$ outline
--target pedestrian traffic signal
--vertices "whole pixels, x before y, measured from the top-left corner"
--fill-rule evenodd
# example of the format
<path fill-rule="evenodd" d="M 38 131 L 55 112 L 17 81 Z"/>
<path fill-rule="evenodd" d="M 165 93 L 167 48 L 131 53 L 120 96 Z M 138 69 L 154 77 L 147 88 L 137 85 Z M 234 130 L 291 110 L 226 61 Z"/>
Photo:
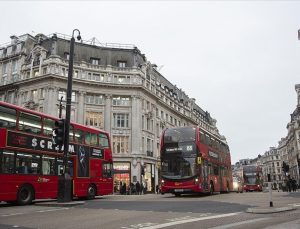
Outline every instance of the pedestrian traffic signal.
<path fill-rule="evenodd" d="M 55 146 L 62 146 L 64 142 L 65 125 L 65 121 L 64 119 L 60 119 L 60 120 L 55 121 L 55 126 L 52 132 L 52 141 Z"/>

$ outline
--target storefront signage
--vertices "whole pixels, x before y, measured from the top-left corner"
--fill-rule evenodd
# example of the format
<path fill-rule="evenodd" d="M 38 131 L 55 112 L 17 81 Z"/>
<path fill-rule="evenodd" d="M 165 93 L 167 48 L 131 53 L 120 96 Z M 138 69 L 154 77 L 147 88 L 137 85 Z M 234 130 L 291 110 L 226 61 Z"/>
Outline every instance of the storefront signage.
<path fill-rule="evenodd" d="M 128 163 L 115 163 L 113 164 L 114 170 L 120 170 L 125 171 L 123 170 L 127 171 L 130 170 L 130 164 Z"/>

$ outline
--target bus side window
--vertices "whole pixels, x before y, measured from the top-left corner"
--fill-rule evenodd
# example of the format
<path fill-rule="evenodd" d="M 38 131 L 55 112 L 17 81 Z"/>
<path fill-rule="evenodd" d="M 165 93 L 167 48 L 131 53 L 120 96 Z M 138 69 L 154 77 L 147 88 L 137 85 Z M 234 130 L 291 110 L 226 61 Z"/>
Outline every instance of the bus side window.
<path fill-rule="evenodd" d="M 103 163 L 103 173 L 102 171 L 103 177 L 104 177 L 108 178 L 113 176 L 113 167 L 111 163 Z"/>
<path fill-rule="evenodd" d="M 19 118 L 19 130 L 30 133 L 39 134 L 41 133 L 41 117 L 34 115 L 22 112 L 21 111 Z"/>
<path fill-rule="evenodd" d="M 6 151 L 2 151 L 4 152 L 0 153 L 0 173 L 3 173 L 10 174 L 14 173 L 14 160 L 15 156 L 13 152 Z"/>
<path fill-rule="evenodd" d="M 218 166 L 213 166 L 213 175 L 219 175 L 219 170 Z"/>
<path fill-rule="evenodd" d="M 100 147 L 107 148 L 109 148 L 109 143 L 107 135 L 100 133 L 99 136 L 99 143 Z"/>
<path fill-rule="evenodd" d="M 52 119 L 44 118 L 43 121 L 43 134 L 47 136 L 52 136 L 52 132 L 54 128 L 55 124 L 55 121 Z"/>
<path fill-rule="evenodd" d="M 91 133 L 89 132 L 85 132 L 85 144 L 90 145 L 91 143 Z"/>
<path fill-rule="evenodd" d="M 91 133 L 90 145 L 91 144 L 93 146 L 98 146 L 98 142 L 97 135 L 96 133 Z"/>
<path fill-rule="evenodd" d="M 61 158 L 57 158 L 56 161 L 56 169 L 55 174 L 58 175 L 63 175 L 64 171 L 63 159 Z M 69 159 L 68 163 L 69 169 L 69 173 L 72 178 L 74 174 L 74 170 L 73 161 L 72 159 Z"/>
<path fill-rule="evenodd" d="M 0 128 L 3 127 L 9 129 L 16 129 L 16 110 L 14 109 L 9 108 L 2 106 L 0 106 Z"/>
<path fill-rule="evenodd" d="M 200 141 L 201 143 L 205 143 L 205 138 L 204 133 L 200 132 Z"/>
<path fill-rule="evenodd" d="M 74 126 L 72 125 L 70 125 L 69 134 L 69 141 L 72 142 L 74 141 Z"/>
<path fill-rule="evenodd" d="M 50 156 L 44 156 L 43 154 L 42 159 L 42 174 L 45 175 L 55 175 L 55 158 Z"/>
<path fill-rule="evenodd" d="M 80 143 L 82 143 L 80 144 L 84 143 L 84 131 L 75 128 L 74 130 L 74 134 L 75 142 Z"/>
<path fill-rule="evenodd" d="M 40 167 L 41 169 L 40 162 L 40 156 L 34 155 L 29 154 L 17 153 L 16 162 L 16 173 L 21 174 L 40 174 Z"/>

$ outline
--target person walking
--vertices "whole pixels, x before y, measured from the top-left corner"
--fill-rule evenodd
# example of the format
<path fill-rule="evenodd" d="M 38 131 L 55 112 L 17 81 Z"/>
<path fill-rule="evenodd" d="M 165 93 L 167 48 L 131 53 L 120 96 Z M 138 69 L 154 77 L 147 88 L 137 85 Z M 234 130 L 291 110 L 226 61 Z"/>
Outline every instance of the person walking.
<path fill-rule="evenodd" d="M 292 191 L 295 192 L 296 192 L 297 186 L 296 179 L 295 181 L 294 176 L 291 180 Z"/>
<path fill-rule="evenodd" d="M 159 194 L 160 190 L 159 192 L 159 185 L 157 183 L 156 188 L 156 194 Z"/>
<path fill-rule="evenodd" d="M 138 180 L 135 185 L 136 193 L 138 195 L 140 195 L 141 186 Z"/>

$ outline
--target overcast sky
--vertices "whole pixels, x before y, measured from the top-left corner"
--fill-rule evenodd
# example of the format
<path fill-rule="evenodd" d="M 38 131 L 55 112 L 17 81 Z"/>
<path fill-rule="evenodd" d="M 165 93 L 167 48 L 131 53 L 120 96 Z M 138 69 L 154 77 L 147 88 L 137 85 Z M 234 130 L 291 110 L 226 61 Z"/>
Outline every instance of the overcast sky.
<path fill-rule="evenodd" d="M 225 135 L 231 150 L 233 163 L 246 158 L 254 158 L 268 150 L 272 146 L 277 146 L 279 140 L 287 135 L 286 127 L 297 104 L 295 84 L 300 84 L 300 42 L 296 34 L 300 26 L 300 2 L 294 1 L 198 1 L 165 1 L 161 2 L 149 1 L 114 1 L 110 2 L 100 1 L 51 1 L 0 1 L 0 44 L 10 42 L 10 35 L 15 35 L 44 33 L 46 35 L 56 32 L 71 35 L 74 28 L 80 29 L 83 40 L 89 40 L 96 37 L 99 42 L 130 44 L 136 45 L 150 62 L 162 66 L 160 72 L 171 82 L 184 90 L 191 98 L 195 98 L 198 105 L 209 112 L 216 121 L 221 134 Z"/>

